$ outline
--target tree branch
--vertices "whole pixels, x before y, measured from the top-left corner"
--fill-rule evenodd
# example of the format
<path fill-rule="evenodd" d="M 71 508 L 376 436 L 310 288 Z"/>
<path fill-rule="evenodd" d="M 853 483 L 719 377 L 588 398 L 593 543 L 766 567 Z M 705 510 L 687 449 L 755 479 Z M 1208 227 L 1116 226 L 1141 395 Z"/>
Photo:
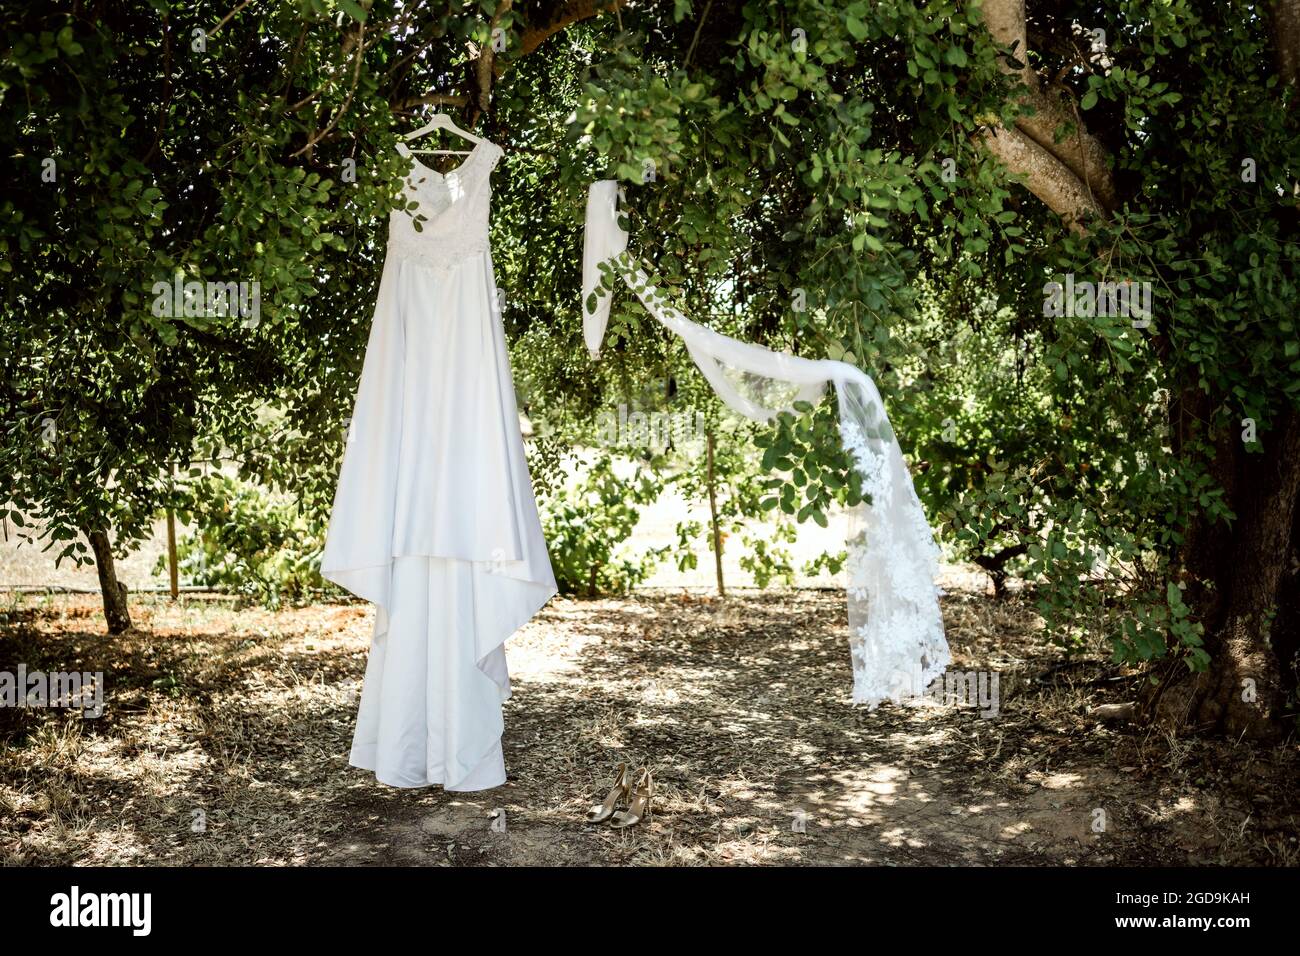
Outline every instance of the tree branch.
<path fill-rule="evenodd" d="M 626 0 L 569 0 L 560 5 L 547 19 L 544 23 L 530 24 L 525 28 L 520 45 L 520 56 L 525 56 L 532 52 L 551 36 L 573 23 L 596 16 L 601 13 L 615 10 L 623 6 Z M 498 71 L 498 78 L 505 69 L 501 67 Z"/>
<path fill-rule="evenodd" d="M 1034 108 L 1034 115 L 1021 115 L 1016 118 L 1016 127 L 1057 158 L 1091 190 L 1098 204 L 1109 211 L 1118 207 L 1118 199 L 1116 189 L 1108 163 L 1109 152 L 1097 139 L 1086 131 L 1071 102 L 1067 110 L 1062 93 L 1036 88 L 1030 90 L 1024 101 Z M 1061 126 L 1075 125 L 1075 132 L 1057 143 L 1055 134 Z"/>
<path fill-rule="evenodd" d="M 1092 217 L 1104 219 L 1106 214 L 1082 181 L 1054 155 L 1018 130 L 1009 130 L 1000 126 L 986 129 L 980 135 L 987 149 L 1011 171 L 1024 176 L 1026 188 L 1064 219 L 1073 231 L 1081 233 L 1086 231 L 1085 222 Z"/>
<path fill-rule="evenodd" d="M 1028 189 L 1067 221 L 1073 230 L 1084 231 L 1084 224 L 1090 217 L 1106 218 L 1118 205 L 1118 196 L 1109 164 L 1109 151 L 1094 137 L 1087 132 L 1072 103 L 1067 111 L 1061 94 L 1044 90 L 1041 79 L 1028 63 L 1025 0 L 986 0 L 983 9 L 985 24 L 994 41 L 1002 48 L 1010 49 L 1019 66 L 1004 61 L 1003 70 L 1023 83 L 1020 102 L 1031 107 L 1034 113 L 1017 116 L 1014 129 L 999 127 L 983 132 L 980 137 L 991 153 L 1013 172 L 1024 175 Z M 1058 143 L 1056 133 L 1062 126 L 1075 125 L 1075 132 Z"/>
<path fill-rule="evenodd" d="M 475 95 L 469 123 L 471 127 L 476 124 L 479 117 L 490 109 L 492 88 L 497 75 L 495 67 L 496 53 L 494 48 L 495 34 L 498 29 L 501 17 L 511 9 L 512 0 L 502 0 L 490 22 L 487 42 L 481 47 L 474 66 Z"/>
<path fill-rule="evenodd" d="M 389 105 L 396 112 L 404 112 L 423 105 L 448 106 L 465 106 L 470 102 L 470 98 L 464 94 L 428 94 L 423 96 L 405 98 Z"/>

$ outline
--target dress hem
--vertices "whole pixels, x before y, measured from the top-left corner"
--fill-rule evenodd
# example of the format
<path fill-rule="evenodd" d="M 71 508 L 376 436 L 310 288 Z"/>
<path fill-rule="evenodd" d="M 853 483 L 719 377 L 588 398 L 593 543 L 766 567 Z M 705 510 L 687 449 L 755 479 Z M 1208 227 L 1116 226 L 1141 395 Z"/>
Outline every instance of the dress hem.
<path fill-rule="evenodd" d="M 507 641 L 535 616 L 558 592 L 558 587 L 552 582 L 489 573 L 495 577 L 511 581 L 523 590 L 522 603 L 516 614 L 496 622 L 491 635 L 482 640 L 476 635 L 474 650 L 474 666 L 497 686 L 502 704 L 511 698 L 512 692 L 508 671 L 504 668 L 504 647 Z M 464 786 L 495 753 L 501 754 L 502 738 L 499 734 L 478 754 L 463 764 L 473 769 L 453 781 L 447 782 L 445 764 L 421 780 L 417 777 L 396 777 L 376 772 L 378 744 L 358 742 L 354 740 L 348 764 L 374 773 L 377 783 L 401 789 L 417 789 L 439 785 L 449 792 L 475 792 L 494 788 L 506 782 L 504 776 L 497 782 L 477 782 Z M 394 557 L 389 563 L 349 568 L 336 568 L 321 575 L 375 606 L 375 624 L 371 639 L 372 654 L 375 642 L 388 635 L 393 565 L 400 558 Z M 387 569 L 383 601 L 360 594 L 329 575 L 334 574 L 346 578 L 350 573 Z M 449 561 L 480 566 L 489 562 L 476 562 L 430 555 L 401 555 L 402 558 Z M 502 664 L 501 673 L 494 673 L 489 664 L 499 653 Z"/>

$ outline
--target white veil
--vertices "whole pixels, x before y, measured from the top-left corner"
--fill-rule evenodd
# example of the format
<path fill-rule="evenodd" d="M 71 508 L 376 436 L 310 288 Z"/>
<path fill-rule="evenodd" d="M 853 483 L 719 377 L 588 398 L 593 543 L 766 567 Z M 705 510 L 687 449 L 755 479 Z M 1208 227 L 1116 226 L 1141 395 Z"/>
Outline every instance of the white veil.
<path fill-rule="evenodd" d="M 610 310 L 611 295 L 596 294 L 604 279 L 609 288 L 620 275 L 656 319 L 683 340 L 693 360 L 722 400 L 739 414 L 766 422 L 780 412 L 741 392 L 742 386 L 758 393 L 761 382 L 793 388 L 794 400 L 814 401 L 833 382 L 837 392 L 842 442 L 858 467 L 867 501 L 851 510 L 848 542 L 848 613 L 854 681 L 853 700 L 874 707 L 883 699 L 900 700 L 921 695 L 950 663 L 935 583 L 939 553 L 874 382 L 858 368 L 840 361 L 803 359 L 733 339 L 689 320 L 661 297 L 641 268 L 626 254 L 628 235 L 617 222 L 618 184 L 604 179 L 589 187 L 584 240 L 583 275 L 584 340 L 593 359 L 598 356 Z"/>

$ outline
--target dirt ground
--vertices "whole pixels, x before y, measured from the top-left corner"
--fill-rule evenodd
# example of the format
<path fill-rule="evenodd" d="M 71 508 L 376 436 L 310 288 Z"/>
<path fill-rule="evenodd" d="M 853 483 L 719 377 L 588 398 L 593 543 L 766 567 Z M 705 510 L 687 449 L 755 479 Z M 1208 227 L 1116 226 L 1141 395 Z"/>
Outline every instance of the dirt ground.
<path fill-rule="evenodd" d="M 1295 865 L 1299 859 L 1300 759 L 1294 739 L 1277 749 L 1104 726 L 1088 714 L 1091 705 L 1128 699 L 1141 676 L 1112 666 L 1101 648 L 1069 658 L 1046 638 L 1036 615 L 1016 599 L 997 603 L 977 589 L 950 589 L 943 605 L 956 669 L 999 672 L 1000 712 L 990 719 L 968 708 L 923 704 L 866 709 L 852 705 L 842 594 L 831 591 L 736 592 L 723 601 L 675 590 L 600 601 L 556 600 L 507 645 L 515 694 L 506 707 L 506 786 L 476 795 L 386 788 L 346 762 L 372 621 L 369 606 L 336 604 L 284 610 L 236 609 L 226 600 L 134 600 L 136 631 L 109 639 L 93 596 L 9 597 L 0 612 L 0 669 L 104 671 L 107 712 L 96 720 L 54 710 L 0 708 L 0 863 L 12 864 L 795 865 L 874 864 Z M 652 767 L 657 786 L 653 817 L 624 832 L 582 822 L 620 761 Z"/>

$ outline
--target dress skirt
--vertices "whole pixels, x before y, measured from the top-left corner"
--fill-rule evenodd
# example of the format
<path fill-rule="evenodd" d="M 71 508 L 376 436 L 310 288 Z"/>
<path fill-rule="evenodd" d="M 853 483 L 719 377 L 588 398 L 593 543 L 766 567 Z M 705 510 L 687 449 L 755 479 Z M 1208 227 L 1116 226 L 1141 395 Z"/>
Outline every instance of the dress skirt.
<path fill-rule="evenodd" d="M 476 637 L 480 631 L 474 566 L 471 562 L 427 557 L 399 557 L 393 562 L 392 601 L 387 630 L 372 641 L 350 758 L 352 765 L 373 771 L 380 782 L 397 787 L 419 787 L 439 783 L 451 790 L 479 790 L 500 785 L 506 780 L 501 738 L 503 727 L 500 704 L 510 694 L 504 649 L 497 644 L 481 659 Z"/>

